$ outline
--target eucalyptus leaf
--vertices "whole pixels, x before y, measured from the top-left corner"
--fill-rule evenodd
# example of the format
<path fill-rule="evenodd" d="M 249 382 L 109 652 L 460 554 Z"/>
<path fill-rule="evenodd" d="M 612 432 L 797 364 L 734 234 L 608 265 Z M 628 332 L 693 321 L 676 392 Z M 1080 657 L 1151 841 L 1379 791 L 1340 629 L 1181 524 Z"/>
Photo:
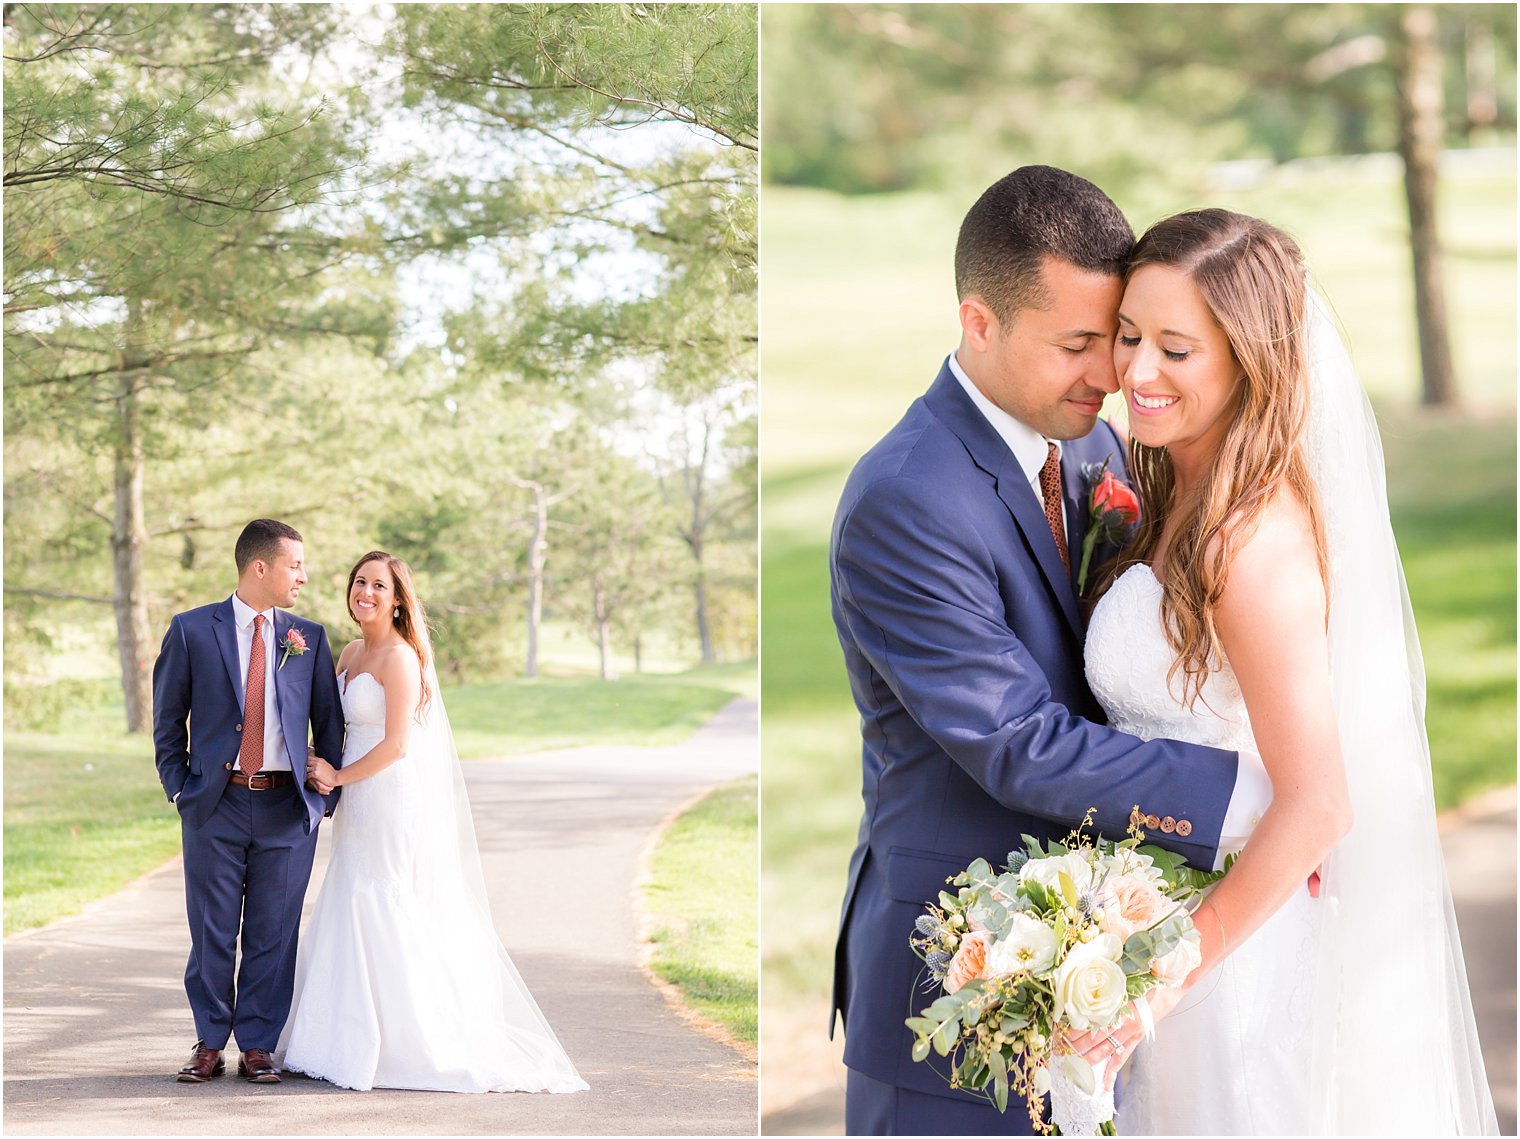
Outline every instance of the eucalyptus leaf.
<path fill-rule="evenodd" d="M 954 1018 L 945 1022 L 933 1036 L 932 1040 L 935 1051 L 942 1056 L 948 1055 L 956 1037 L 958 1024 Z"/>
<path fill-rule="evenodd" d="M 1006 1082 L 1008 1078 L 1008 1070 L 1007 1063 L 1000 1049 L 994 1049 L 988 1053 L 987 1058 L 988 1066 L 994 1080 L 1000 1080 Z"/>
<path fill-rule="evenodd" d="M 1087 1095 L 1092 1095 L 1096 1089 L 1096 1082 L 1094 1070 L 1087 1062 L 1077 1055 L 1070 1055 L 1063 1058 L 1063 1070 L 1071 1081 Z"/>
<path fill-rule="evenodd" d="M 926 1038 L 920 1038 L 913 1043 L 911 1054 L 913 1061 L 918 1062 L 925 1060 L 929 1054 L 930 1048 L 930 1041 Z"/>

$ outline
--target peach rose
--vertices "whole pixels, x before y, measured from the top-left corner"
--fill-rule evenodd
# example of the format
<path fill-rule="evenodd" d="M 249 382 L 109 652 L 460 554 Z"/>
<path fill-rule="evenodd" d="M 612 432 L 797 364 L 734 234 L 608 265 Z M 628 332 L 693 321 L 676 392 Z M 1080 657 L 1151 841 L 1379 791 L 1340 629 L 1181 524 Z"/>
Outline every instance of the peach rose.
<path fill-rule="evenodd" d="M 1160 980 L 1164 986 L 1174 987 L 1182 984 L 1191 972 L 1201 964 L 1201 951 L 1197 941 L 1184 938 L 1172 952 L 1153 961 L 1150 968 L 1151 974 Z"/>
<path fill-rule="evenodd" d="M 970 931 L 962 937 L 960 945 L 947 968 L 944 986 L 947 992 L 953 993 L 970 981 L 982 977 L 985 971 L 987 954 L 993 942 L 993 935 L 990 930 Z"/>
<path fill-rule="evenodd" d="M 1101 901 L 1101 913 L 1098 924 L 1103 931 L 1118 936 L 1122 944 L 1136 931 L 1148 928 L 1174 909 L 1174 903 L 1170 902 L 1150 883 L 1140 878 L 1126 875 L 1109 878 L 1104 886 Z"/>

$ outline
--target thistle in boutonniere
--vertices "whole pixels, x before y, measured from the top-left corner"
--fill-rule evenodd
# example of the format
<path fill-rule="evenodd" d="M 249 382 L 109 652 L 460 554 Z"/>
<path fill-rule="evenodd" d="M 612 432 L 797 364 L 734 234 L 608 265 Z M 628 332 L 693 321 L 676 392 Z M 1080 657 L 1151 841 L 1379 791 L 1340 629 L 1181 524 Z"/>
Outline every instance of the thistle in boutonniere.
<path fill-rule="evenodd" d="M 1080 597 L 1085 591 L 1085 583 L 1092 553 L 1099 541 L 1117 545 L 1123 541 L 1126 529 L 1139 520 L 1139 501 L 1133 490 L 1108 469 L 1108 458 L 1101 464 L 1083 464 L 1083 477 L 1088 487 L 1090 519 L 1083 545 L 1077 581 L 1077 592 Z"/>
<path fill-rule="evenodd" d="M 277 668 L 282 668 L 289 657 L 302 655 L 307 651 L 308 647 L 302 635 L 293 626 L 287 632 L 281 642 L 284 651 Z"/>

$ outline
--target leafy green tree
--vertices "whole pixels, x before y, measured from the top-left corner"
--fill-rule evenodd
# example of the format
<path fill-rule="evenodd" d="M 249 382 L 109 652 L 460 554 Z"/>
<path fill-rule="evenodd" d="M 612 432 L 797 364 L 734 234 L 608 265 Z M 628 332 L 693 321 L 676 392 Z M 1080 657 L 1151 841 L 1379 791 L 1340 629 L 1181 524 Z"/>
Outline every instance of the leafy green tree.
<path fill-rule="evenodd" d="M 146 726 L 152 639 L 143 566 L 151 531 L 147 510 L 149 469 L 169 436 L 239 413 L 258 419 L 264 383 L 256 362 L 271 338 L 375 330 L 385 304 L 332 304 L 314 325 L 300 303 L 319 295 L 344 252 L 330 231 L 313 224 L 306 211 L 337 191 L 354 159 L 311 99 L 279 111 L 263 103 L 258 88 L 274 86 L 278 49 L 313 43 L 327 30 L 324 12 L 292 13 L 271 7 L 217 8 L 21 6 L 9 16 L 5 106 L 6 416 L 8 430 L 79 441 L 112 457 L 110 507 L 84 503 L 92 518 L 109 521 L 113 604 L 129 731 Z"/>

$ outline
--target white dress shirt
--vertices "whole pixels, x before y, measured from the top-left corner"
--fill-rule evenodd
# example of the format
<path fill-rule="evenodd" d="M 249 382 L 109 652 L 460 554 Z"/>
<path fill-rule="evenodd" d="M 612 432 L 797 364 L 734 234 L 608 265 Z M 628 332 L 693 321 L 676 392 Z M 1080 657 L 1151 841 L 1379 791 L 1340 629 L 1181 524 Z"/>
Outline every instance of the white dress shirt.
<path fill-rule="evenodd" d="M 1007 446 L 1030 484 L 1037 499 L 1043 507 L 1044 497 L 1039 475 L 1048 459 L 1050 443 L 1056 445 L 1058 462 L 1061 454 L 1062 444 L 1060 440 L 1048 439 L 1000 408 L 984 395 L 966 374 L 952 352 L 947 361 L 950 369 L 976 407 Z M 1063 500 L 1059 507 L 1063 528 L 1066 523 Z"/>
<path fill-rule="evenodd" d="M 1047 460 L 1049 443 L 1054 443 L 1060 456 L 1061 441 L 1048 439 L 1000 408 L 985 396 L 964 372 L 953 352 L 947 361 L 949 368 L 975 406 L 1005 443 L 1028 480 L 1038 501 L 1044 502 L 1039 473 Z M 1214 868 L 1221 870 L 1225 856 L 1232 850 L 1238 850 L 1254 829 L 1272 798 L 1271 784 L 1260 764 L 1242 760 L 1238 766 L 1237 778 L 1222 825 L 1220 847 Z M 1064 501 L 1061 506 L 1064 527 Z"/>
<path fill-rule="evenodd" d="M 263 771 L 292 771 L 291 764 L 285 747 L 276 700 L 275 676 L 278 660 L 274 638 L 274 611 L 272 607 L 261 614 L 265 617 L 262 633 L 265 648 L 264 725 L 264 752 Z M 257 613 L 234 592 L 231 599 L 234 611 L 239 659 L 239 675 L 246 681 L 251 651 L 254 619 Z"/>

